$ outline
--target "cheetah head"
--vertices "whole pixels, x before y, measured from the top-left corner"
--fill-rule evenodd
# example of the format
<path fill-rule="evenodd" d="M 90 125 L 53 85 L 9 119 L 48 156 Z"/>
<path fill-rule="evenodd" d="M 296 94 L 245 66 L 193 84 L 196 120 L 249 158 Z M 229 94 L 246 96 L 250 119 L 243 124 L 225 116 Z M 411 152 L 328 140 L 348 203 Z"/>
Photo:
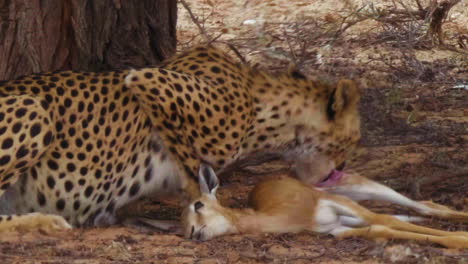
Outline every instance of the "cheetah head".
<path fill-rule="evenodd" d="M 358 108 L 360 97 L 360 92 L 355 82 L 350 80 L 340 80 L 334 85 L 308 80 L 299 73 L 294 72 L 280 77 L 274 82 L 269 81 L 269 78 L 258 78 L 255 91 L 255 98 L 257 115 L 255 123 L 255 133 L 248 137 L 241 151 L 263 155 L 268 154 L 275 155 L 291 163 L 298 177 L 304 182 L 316 184 L 335 179 L 338 174 L 336 172 L 342 170 L 346 161 L 353 157 L 360 137 L 360 120 Z"/>

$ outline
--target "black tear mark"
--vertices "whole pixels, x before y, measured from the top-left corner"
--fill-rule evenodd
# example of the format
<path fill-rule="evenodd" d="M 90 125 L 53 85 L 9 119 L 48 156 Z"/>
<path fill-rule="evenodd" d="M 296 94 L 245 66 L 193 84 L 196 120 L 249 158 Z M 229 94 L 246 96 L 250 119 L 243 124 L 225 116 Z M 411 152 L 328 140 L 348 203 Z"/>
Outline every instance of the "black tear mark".
<path fill-rule="evenodd" d="M 335 101 L 336 88 L 332 93 L 328 101 L 327 108 L 327 116 L 329 121 L 333 121 L 335 118 L 336 112 L 333 108 L 333 103 L 334 105 Z"/>

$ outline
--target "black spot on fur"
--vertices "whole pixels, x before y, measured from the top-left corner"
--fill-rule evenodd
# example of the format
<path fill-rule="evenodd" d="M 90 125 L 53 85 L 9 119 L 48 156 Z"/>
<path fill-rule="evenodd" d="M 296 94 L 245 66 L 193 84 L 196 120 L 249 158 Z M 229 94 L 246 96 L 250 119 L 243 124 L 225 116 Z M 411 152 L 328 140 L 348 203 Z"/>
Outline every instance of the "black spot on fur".
<path fill-rule="evenodd" d="M 131 197 L 135 196 L 138 192 L 140 188 L 140 184 L 137 182 L 135 182 L 131 187 L 129 193 L 130 197 Z"/>
<path fill-rule="evenodd" d="M 38 203 L 40 206 L 44 206 L 46 203 L 46 199 L 43 193 L 42 192 L 38 192 L 37 195 L 37 199 Z"/>
<path fill-rule="evenodd" d="M 55 179 L 51 176 L 50 176 L 48 177 L 47 178 L 47 184 L 50 189 L 53 189 L 54 188 L 56 183 Z"/>
<path fill-rule="evenodd" d="M 5 155 L 1 157 L 0 160 L 0 166 L 2 166 L 8 163 L 11 159 L 12 158 L 8 155 Z"/>
<path fill-rule="evenodd" d="M 94 187 L 90 186 L 88 186 L 85 190 L 84 195 L 85 193 L 85 197 L 89 198 L 92 194 L 94 189 Z"/>
<path fill-rule="evenodd" d="M 73 188 L 74 185 L 73 184 L 71 181 L 66 181 L 64 185 L 65 189 L 66 192 L 70 192 Z"/>
<path fill-rule="evenodd" d="M 26 156 L 29 152 L 29 151 L 26 147 L 22 146 L 17 150 L 16 154 L 16 158 L 19 159 L 20 159 Z"/>
<path fill-rule="evenodd" d="M 11 138 L 6 138 L 2 143 L 1 147 L 2 147 L 3 150 L 8 149 L 13 146 L 13 139 Z"/>
<path fill-rule="evenodd" d="M 33 137 L 37 136 L 41 131 L 41 125 L 39 123 L 35 123 L 37 124 L 32 125 L 30 129 L 30 136 Z"/>
<path fill-rule="evenodd" d="M 58 211 L 63 211 L 65 207 L 65 201 L 63 199 L 59 199 L 56 203 L 56 207 Z"/>
<path fill-rule="evenodd" d="M 153 169 L 151 165 L 146 171 L 145 176 L 144 175 L 145 182 L 149 182 L 151 180 L 152 176 L 152 171 Z"/>
<path fill-rule="evenodd" d="M 21 118 L 22 117 L 26 114 L 27 110 L 26 108 L 20 108 L 16 110 L 15 115 L 17 118 Z"/>
<path fill-rule="evenodd" d="M 333 108 L 333 104 L 335 103 L 335 94 L 336 90 L 334 90 L 331 95 L 328 101 L 326 112 L 327 112 L 327 117 L 329 121 L 333 121 L 335 118 L 336 113 Z"/>
<path fill-rule="evenodd" d="M 220 68 L 216 66 L 212 66 L 211 69 L 212 72 L 215 73 L 220 73 L 221 71 L 221 69 Z"/>
<path fill-rule="evenodd" d="M 150 72 L 145 72 L 144 74 L 145 78 L 149 79 L 153 78 L 153 74 Z"/>
<path fill-rule="evenodd" d="M 53 135 L 51 131 L 48 131 L 44 137 L 43 139 L 43 143 L 46 147 L 47 146 L 51 143 L 53 139 Z"/>
<path fill-rule="evenodd" d="M 21 130 L 22 126 L 23 125 L 19 122 L 18 122 L 14 124 L 12 128 L 12 132 L 16 134 L 17 133 Z"/>
<path fill-rule="evenodd" d="M 58 168 L 58 164 L 53 160 L 48 160 L 47 163 L 48 167 L 52 170 L 57 170 Z"/>

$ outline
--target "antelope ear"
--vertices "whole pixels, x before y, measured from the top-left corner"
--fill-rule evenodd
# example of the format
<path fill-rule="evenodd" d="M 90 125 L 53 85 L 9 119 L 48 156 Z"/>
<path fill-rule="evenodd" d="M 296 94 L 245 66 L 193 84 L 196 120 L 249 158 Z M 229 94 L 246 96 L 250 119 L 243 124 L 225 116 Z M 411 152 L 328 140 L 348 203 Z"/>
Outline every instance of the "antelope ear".
<path fill-rule="evenodd" d="M 219 186 L 219 181 L 212 167 L 206 164 L 202 163 L 200 166 L 199 171 L 199 184 L 201 193 L 204 194 L 215 195 L 217 190 Z"/>
<path fill-rule="evenodd" d="M 305 80 L 308 78 L 296 67 L 298 66 L 294 64 L 290 64 L 288 68 L 288 75 L 296 79 L 301 79 Z"/>
<path fill-rule="evenodd" d="M 358 105 L 360 98 L 360 93 L 359 89 L 357 85 L 354 81 L 344 79 L 339 81 L 336 88 L 332 93 L 328 101 L 327 108 L 327 115 L 329 120 L 331 121 L 335 120 L 335 117 L 340 115 L 346 111 Z"/>

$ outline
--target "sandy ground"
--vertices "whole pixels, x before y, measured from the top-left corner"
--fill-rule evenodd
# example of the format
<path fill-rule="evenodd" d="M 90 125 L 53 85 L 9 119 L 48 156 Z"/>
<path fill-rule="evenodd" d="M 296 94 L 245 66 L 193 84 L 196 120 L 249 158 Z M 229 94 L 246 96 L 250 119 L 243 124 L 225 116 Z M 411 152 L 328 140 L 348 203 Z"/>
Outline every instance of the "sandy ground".
<path fill-rule="evenodd" d="M 234 44 L 249 63 L 274 71 L 284 70 L 291 61 L 298 63 L 302 71 L 311 77 L 325 79 L 352 78 L 358 81 L 363 89 L 362 107 L 363 123 L 363 145 L 368 152 L 352 167 L 366 176 L 377 180 L 411 197 L 423 200 L 432 200 L 459 210 L 468 211 L 467 143 L 468 137 L 468 50 L 456 45 L 463 35 L 468 33 L 468 1 L 463 1 L 450 13 L 449 22 L 445 24 L 447 43 L 459 51 L 444 47 L 424 48 L 407 45 L 411 34 L 400 36 L 386 25 L 373 19 L 366 19 L 349 28 L 338 37 L 332 39 L 330 33 L 340 28 L 335 25 L 351 12 L 375 12 L 376 8 L 390 8 L 393 1 L 378 1 L 373 7 L 364 4 L 368 1 L 269 0 L 232 1 L 224 0 L 187 0 L 207 35 L 221 42 Z M 468 263 L 468 251 L 445 249 L 436 245 L 400 241 L 376 242 L 358 238 L 337 240 L 329 236 L 319 236 L 309 233 L 274 235 L 237 235 L 218 238 L 208 242 L 192 242 L 172 234 L 123 227 L 101 229 L 80 229 L 53 234 L 31 233 L 2 233 L 0 237 L 0 263 L 417 263 Z M 256 182 L 273 175 L 282 164 L 274 163 L 224 175 L 220 192 L 221 200 L 227 205 L 235 207 L 245 206 L 248 192 Z M 142 215 L 166 219 L 177 219 L 180 212 L 176 201 L 144 200 L 136 210 Z M 203 41 L 198 28 L 192 21 L 184 8 L 180 4 L 179 15 L 179 50 Z M 434 219 L 423 223 L 428 226 L 450 230 L 468 230 L 468 224 L 451 223 Z M 379 212 L 404 214 L 409 212 L 401 208 L 380 203 L 365 204 Z M 299 42 L 307 44 L 304 50 L 296 48 Z M 420 191 L 415 190 L 416 181 L 421 181 Z"/>

